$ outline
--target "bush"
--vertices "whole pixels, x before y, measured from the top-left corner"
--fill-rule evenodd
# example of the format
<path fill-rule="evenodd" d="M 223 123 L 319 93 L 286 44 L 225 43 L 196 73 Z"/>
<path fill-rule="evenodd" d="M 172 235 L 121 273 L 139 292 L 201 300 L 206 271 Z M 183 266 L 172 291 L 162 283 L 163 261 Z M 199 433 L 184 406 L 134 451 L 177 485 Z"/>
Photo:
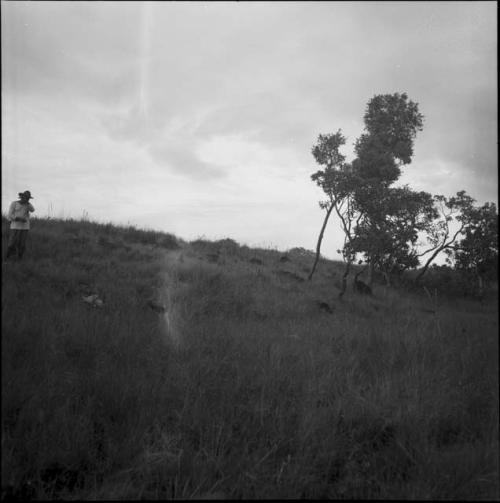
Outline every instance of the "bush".
<path fill-rule="evenodd" d="M 451 298 L 460 297 L 475 296 L 476 290 L 474 282 L 469 278 L 445 265 L 435 265 L 435 264 L 429 268 L 426 274 L 421 281 L 421 285 L 426 287 L 431 291 L 436 291 L 440 294 Z"/>

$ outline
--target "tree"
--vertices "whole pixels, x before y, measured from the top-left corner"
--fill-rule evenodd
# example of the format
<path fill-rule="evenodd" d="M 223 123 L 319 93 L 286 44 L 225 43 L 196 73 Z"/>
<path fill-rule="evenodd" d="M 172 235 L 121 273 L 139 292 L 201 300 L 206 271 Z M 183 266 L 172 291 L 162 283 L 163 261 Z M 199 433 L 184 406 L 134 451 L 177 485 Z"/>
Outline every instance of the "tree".
<path fill-rule="evenodd" d="M 408 99 L 406 94 L 395 93 L 375 96 L 368 104 L 364 115 L 365 131 L 355 143 L 355 151 L 356 157 L 351 164 L 345 162 L 345 157 L 339 153 L 339 147 L 346 143 L 340 131 L 333 135 L 320 135 L 312 153 L 316 160 L 324 169 L 317 172 L 310 177 L 323 189 L 328 199 L 319 203 L 326 213 L 318 240 L 316 259 L 309 278 L 313 275 L 319 257 L 321 244 L 328 220 L 334 209 L 339 218 L 345 237 L 342 252 L 346 267 L 343 279 L 342 296 L 345 290 L 345 280 L 349 272 L 349 268 L 357 253 L 363 254 L 372 271 L 375 263 L 380 261 L 379 257 L 390 255 L 389 261 L 395 258 L 396 242 L 392 244 L 393 253 L 387 251 L 391 225 L 387 212 L 376 204 L 382 199 L 397 201 L 398 196 L 396 191 L 388 191 L 390 185 L 396 181 L 401 174 L 401 166 L 410 163 L 413 152 L 413 144 L 417 131 L 422 129 L 423 117 L 418 111 L 418 105 Z M 400 194 L 410 195 L 408 190 Z"/>
<path fill-rule="evenodd" d="M 428 228 L 427 242 L 432 246 L 416 256 L 420 258 L 430 253 L 431 254 L 414 280 L 418 283 L 422 279 L 431 264 L 440 253 L 453 248 L 458 238 L 464 231 L 468 223 L 468 216 L 473 209 L 474 199 L 468 195 L 463 191 L 459 191 L 455 196 L 448 198 L 442 195 L 434 195 L 434 202 L 437 218 Z"/>
<path fill-rule="evenodd" d="M 417 104 L 409 100 L 406 93 L 396 93 L 375 96 L 368 104 L 364 115 L 365 133 L 356 141 L 355 150 L 357 157 L 353 162 L 354 167 L 367 182 L 369 186 L 384 185 L 388 186 L 398 179 L 401 174 L 401 165 L 411 164 L 411 158 L 413 154 L 413 144 L 417 131 L 421 131 L 423 127 L 423 116 L 419 113 Z"/>
<path fill-rule="evenodd" d="M 365 262 L 369 262 L 383 274 L 387 284 L 390 284 L 390 276 L 395 273 L 400 274 L 407 269 L 415 267 L 419 264 L 417 247 L 419 234 L 426 231 L 437 216 L 431 194 L 424 192 L 415 192 L 407 186 L 394 188 L 390 187 L 379 189 L 369 211 L 370 221 L 362 220 L 355 231 L 355 236 L 351 243 L 354 252 L 364 255 Z"/>
<path fill-rule="evenodd" d="M 486 275 L 497 270 L 498 254 L 498 218 L 495 205 L 489 202 L 479 208 L 474 205 L 475 200 L 462 190 L 452 197 L 413 191 L 408 186 L 394 187 L 403 166 L 411 163 L 416 135 L 423 128 L 423 117 L 418 110 L 418 105 L 410 100 L 406 94 L 395 93 L 375 96 L 369 101 L 364 116 L 364 133 L 355 141 L 354 151 L 357 157 L 349 164 L 338 149 L 346 143 L 340 129 L 336 134 L 319 135 L 317 144 L 312 148 L 312 155 L 323 168 L 310 176 L 328 197 L 319 204 L 326 212 L 318 240 L 315 261 L 309 277 L 311 279 L 319 259 L 321 244 L 328 221 L 335 209 L 344 233 L 344 243 L 341 252 L 346 265 L 340 296 L 344 294 L 351 265 L 359 255 L 370 268 L 370 285 L 375 267 L 385 274 L 387 282 L 391 274 L 417 267 L 422 259 L 426 261 L 416 277 L 416 282 L 420 281 L 438 255 L 443 251 L 458 270 L 477 276 L 480 291 Z M 427 237 L 428 247 L 421 252 L 419 238 L 423 234 Z"/>
<path fill-rule="evenodd" d="M 315 260 L 308 279 L 311 280 L 319 260 L 322 241 L 329 218 L 334 208 L 342 224 L 346 241 L 351 238 L 351 225 L 353 214 L 352 200 L 355 182 L 350 165 L 345 162 L 345 156 L 340 153 L 339 149 L 346 141 L 340 129 L 335 134 L 319 135 L 317 142 L 312 149 L 312 153 L 318 163 L 325 168 L 311 175 L 311 179 L 327 194 L 327 200 L 319 203 L 320 207 L 326 211 L 325 217 L 318 237 Z"/>
<path fill-rule="evenodd" d="M 452 247 L 446 250 L 448 257 L 447 262 L 465 275 L 471 275 L 477 280 L 477 289 L 479 296 L 483 296 L 485 280 L 489 277 L 496 276 L 498 269 L 498 215 L 495 203 L 486 202 L 482 207 L 468 207 L 461 217 L 464 224 L 463 238 Z"/>
<path fill-rule="evenodd" d="M 363 215 L 359 232 L 370 238 L 363 241 L 366 245 L 364 250 L 358 241 L 357 251 L 364 253 L 365 259 L 370 268 L 370 284 L 372 283 L 373 273 L 379 257 L 385 255 L 387 242 L 384 238 L 384 230 L 388 225 L 388 214 L 381 201 L 393 199 L 396 192 L 388 190 L 391 185 L 400 178 L 402 165 L 410 164 L 413 153 L 413 145 L 417 132 L 423 129 L 423 116 L 419 113 L 417 104 L 408 99 L 407 93 L 395 93 L 375 96 L 368 104 L 364 117 L 365 131 L 355 144 L 356 159 L 352 163 L 354 169 L 363 182 L 356 192 L 356 206 Z M 396 197 L 400 205 L 406 201 Z M 409 197 L 409 190 L 404 194 Z"/>

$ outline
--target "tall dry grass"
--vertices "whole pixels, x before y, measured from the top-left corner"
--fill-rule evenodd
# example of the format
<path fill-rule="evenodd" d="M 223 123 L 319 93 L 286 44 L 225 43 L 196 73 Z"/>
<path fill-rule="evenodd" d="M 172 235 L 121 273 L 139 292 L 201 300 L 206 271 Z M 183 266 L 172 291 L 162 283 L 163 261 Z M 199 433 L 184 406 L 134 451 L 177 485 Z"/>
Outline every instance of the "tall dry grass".
<path fill-rule="evenodd" d="M 297 251 L 284 260 L 278 251 L 245 248 L 230 240 L 183 243 L 168 235 L 83 222 L 36 220 L 30 235 L 31 243 L 25 262 L 3 265 L 2 342 L 2 485 L 5 496 L 21 498 L 112 499 L 271 498 L 498 499 L 498 321 L 496 304 L 437 298 L 432 306 L 426 296 L 376 287 L 374 298 L 347 295 L 342 303 L 336 300 L 339 265 L 323 260 L 312 282 L 304 281 L 313 258 Z M 81 284 L 100 294 L 105 303 L 101 310 L 82 303 Z M 168 307 L 168 319 L 146 307 L 148 299 L 157 298 Z"/>

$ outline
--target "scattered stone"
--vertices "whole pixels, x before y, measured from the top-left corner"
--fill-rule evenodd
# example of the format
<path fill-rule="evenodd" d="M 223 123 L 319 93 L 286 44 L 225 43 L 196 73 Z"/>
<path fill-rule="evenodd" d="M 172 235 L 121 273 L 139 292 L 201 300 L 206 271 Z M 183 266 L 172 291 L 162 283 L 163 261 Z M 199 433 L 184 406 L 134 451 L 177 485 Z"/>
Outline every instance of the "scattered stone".
<path fill-rule="evenodd" d="M 317 305 L 319 309 L 326 312 L 333 315 L 334 309 L 325 302 L 321 301 L 317 301 Z"/>
<path fill-rule="evenodd" d="M 99 298 L 98 294 L 92 294 L 88 296 L 82 296 L 82 300 L 93 307 L 102 308 L 104 304 L 104 302 Z"/>
<path fill-rule="evenodd" d="M 157 302 L 149 300 L 147 304 L 152 310 L 159 314 L 165 313 L 167 310 L 166 306 Z"/>

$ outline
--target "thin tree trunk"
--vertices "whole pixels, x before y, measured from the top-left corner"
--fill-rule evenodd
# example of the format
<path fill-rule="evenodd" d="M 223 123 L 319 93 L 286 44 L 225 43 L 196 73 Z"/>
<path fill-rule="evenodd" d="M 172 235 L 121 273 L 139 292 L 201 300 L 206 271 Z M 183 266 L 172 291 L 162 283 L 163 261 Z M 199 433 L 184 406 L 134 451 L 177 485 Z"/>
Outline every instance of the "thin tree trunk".
<path fill-rule="evenodd" d="M 434 259 L 446 246 L 442 246 L 437 249 L 431 256 L 427 261 L 423 268 L 420 272 L 415 279 L 415 283 L 418 283 L 421 278 L 423 277 L 430 265 Z"/>
<path fill-rule="evenodd" d="M 427 261 L 421 272 L 417 276 L 415 279 L 415 283 L 418 283 L 423 276 L 434 259 L 440 252 L 447 248 L 450 248 L 452 244 L 456 241 L 457 236 L 463 231 L 465 225 L 463 222 L 461 226 L 456 232 L 452 238 L 447 241 L 448 234 L 446 234 L 445 238 L 442 243 L 434 252 Z"/>
<path fill-rule="evenodd" d="M 369 269 L 369 274 L 368 283 L 367 283 L 370 288 L 372 288 L 373 284 L 374 270 L 374 265 L 372 260 L 370 260 Z"/>
<path fill-rule="evenodd" d="M 330 206 L 327 210 L 323 224 L 319 235 L 316 250 L 316 254 L 314 263 L 311 271 L 308 277 L 308 280 L 311 280 L 314 273 L 320 257 L 320 252 L 322 241 L 328 220 L 332 211 L 334 207 L 333 201 Z"/>
<path fill-rule="evenodd" d="M 341 299 L 344 294 L 346 290 L 347 284 L 347 278 L 349 274 L 351 265 L 351 261 L 349 258 L 346 264 L 346 268 L 342 277 L 342 286 L 338 298 Z"/>

